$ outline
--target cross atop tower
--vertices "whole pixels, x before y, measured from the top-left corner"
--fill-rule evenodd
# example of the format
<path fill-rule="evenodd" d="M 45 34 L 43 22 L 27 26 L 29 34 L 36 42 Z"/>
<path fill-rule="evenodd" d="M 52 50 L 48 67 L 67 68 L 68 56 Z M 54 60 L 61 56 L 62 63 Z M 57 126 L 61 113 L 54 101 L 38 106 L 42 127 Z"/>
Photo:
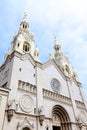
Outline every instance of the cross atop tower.
<path fill-rule="evenodd" d="M 28 14 L 25 12 L 24 13 L 24 18 L 22 19 L 26 19 L 26 18 Z"/>
<path fill-rule="evenodd" d="M 54 44 L 55 44 L 57 40 L 56 41 L 56 36 L 57 35 L 53 34 L 54 40 Z"/>

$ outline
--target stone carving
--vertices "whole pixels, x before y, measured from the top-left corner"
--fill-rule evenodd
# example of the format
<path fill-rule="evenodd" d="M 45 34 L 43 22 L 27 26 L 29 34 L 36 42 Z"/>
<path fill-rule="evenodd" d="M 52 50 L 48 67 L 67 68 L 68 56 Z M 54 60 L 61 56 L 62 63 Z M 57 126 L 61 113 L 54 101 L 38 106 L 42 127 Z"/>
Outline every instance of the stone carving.
<path fill-rule="evenodd" d="M 34 128 L 34 124 L 31 123 L 27 117 L 26 116 L 22 122 L 18 122 L 17 126 L 17 130 L 21 130 L 26 127 L 30 129 L 31 130 Z"/>
<path fill-rule="evenodd" d="M 56 124 L 61 122 L 60 119 L 57 114 L 53 114 L 52 120 L 53 118 L 53 123 L 55 123 Z"/>
<path fill-rule="evenodd" d="M 87 124 L 87 113 L 84 111 L 80 111 L 77 117 L 77 121 L 80 125 L 83 124 Z"/>
<path fill-rule="evenodd" d="M 40 125 L 43 125 L 43 122 L 45 118 L 44 111 L 44 107 L 42 106 L 40 106 L 38 110 L 39 114 L 39 117 Z"/>
<path fill-rule="evenodd" d="M 34 105 L 33 100 L 29 95 L 22 95 L 22 97 L 20 99 L 20 108 L 25 112 L 31 112 L 33 108 L 33 103 Z"/>
<path fill-rule="evenodd" d="M 7 105 L 8 109 L 11 109 L 16 110 L 16 104 L 15 100 L 9 100 L 8 104 Z"/>
<path fill-rule="evenodd" d="M 15 111 L 16 111 L 16 104 L 15 100 L 10 100 L 7 105 L 7 114 L 8 122 L 10 122 L 13 116 Z"/>
<path fill-rule="evenodd" d="M 78 76 L 76 72 L 73 72 L 73 77 L 78 83 L 79 81 L 79 80 Z"/>
<path fill-rule="evenodd" d="M 61 68 L 63 68 L 63 73 L 64 71 L 65 76 L 71 76 L 71 74 L 70 67 L 67 65 L 65 65 Z"/>
<path fill-rule="evenodd" d="M 85 104 L 83 102 L 75 100 L 76 104 L 77 107 L 83 109 L 85 109 Z"/>
<path fill-rule="evenodd" d="M 38 111 L 40 115 L 43 115 L 44 113 L 44 107 L 42 106 L 40 107 L 39 107 Z"/>

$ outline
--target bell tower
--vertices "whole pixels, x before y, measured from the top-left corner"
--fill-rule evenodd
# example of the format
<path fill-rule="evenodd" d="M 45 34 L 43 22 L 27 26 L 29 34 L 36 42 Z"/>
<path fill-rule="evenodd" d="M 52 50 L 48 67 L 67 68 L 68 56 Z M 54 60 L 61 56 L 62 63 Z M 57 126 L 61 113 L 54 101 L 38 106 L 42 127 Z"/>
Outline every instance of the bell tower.
<path fill-rule="evenodd" d="M 29 53 L 33 56 L 31 57 L 34 57 L 34 44 L 35 42 L 33 34 L 29 32 L 29 24 L 27 19 L 27 15 L 25 12 L 24 15 L 22 22 L 20 23 L 20 27 L 18 32 L 13 38 L 13 40 L 11 44 L 12 44 L 11 48 L 11 52 L 16 51 L 22 54 Z"/>

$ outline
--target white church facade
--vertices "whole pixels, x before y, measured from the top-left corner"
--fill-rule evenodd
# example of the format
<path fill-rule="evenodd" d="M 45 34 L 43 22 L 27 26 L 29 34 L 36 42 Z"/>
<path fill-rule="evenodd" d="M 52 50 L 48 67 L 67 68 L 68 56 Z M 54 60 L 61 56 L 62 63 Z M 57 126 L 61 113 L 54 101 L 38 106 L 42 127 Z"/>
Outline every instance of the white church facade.
<path fill-rule="evenodd" d="M 29 25 L 25 14 L 24 17 L 20 25 L 19 31 L 18 31 L 17 35 L 15 35 L 11 44 L 11 48 L 9 52 L 6 54 L 4 62 L 0 68 L 0 130 L 87 130 L 87 106 L 84 95 L 81 83 L 80 82 L 76 73 L 72 68 L 68 59 L 61 51 L 61 47 L 57 41 L 55 37 L 54 40 L 54 48 L 55 52 L 54 59 L 50 53 L 50 60 L 43 64 L 40 62 L 39 57 L 39 51 L 38 49 L 34 47 L 35 42 L 33 34 L 29 32 Z"/>

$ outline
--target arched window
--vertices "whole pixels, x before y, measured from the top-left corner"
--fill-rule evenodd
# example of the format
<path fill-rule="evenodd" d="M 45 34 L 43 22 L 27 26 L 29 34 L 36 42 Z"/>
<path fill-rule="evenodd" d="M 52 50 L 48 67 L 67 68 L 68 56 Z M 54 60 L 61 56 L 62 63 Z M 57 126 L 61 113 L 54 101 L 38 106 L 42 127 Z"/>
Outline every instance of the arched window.
<path fill-rule="evenodd" d="M 24 127 L 23 130 L 31 130 L 27 127 Z"/>
<path fill-rule="evenodd" d="M 20 43 L 18 43 L 17 45 L 19 48 L 20 44 Z"/>
<path fill-rule="evenodd" d="M 49 130 L 49 126 L 46 126 L 46 130 Z"/>
<path fill-rule="evenodd" d="M 26 29 L 27 29 L 27 25 L 25 24 L 23 24 L 23 28 Z"/>
<path fill-rule="evenodd" d="M 23 46 L 23 50 L 26 52 L 29 52 L 30 48 L 30 47 L 29 43 L 25 42 Z"/>

